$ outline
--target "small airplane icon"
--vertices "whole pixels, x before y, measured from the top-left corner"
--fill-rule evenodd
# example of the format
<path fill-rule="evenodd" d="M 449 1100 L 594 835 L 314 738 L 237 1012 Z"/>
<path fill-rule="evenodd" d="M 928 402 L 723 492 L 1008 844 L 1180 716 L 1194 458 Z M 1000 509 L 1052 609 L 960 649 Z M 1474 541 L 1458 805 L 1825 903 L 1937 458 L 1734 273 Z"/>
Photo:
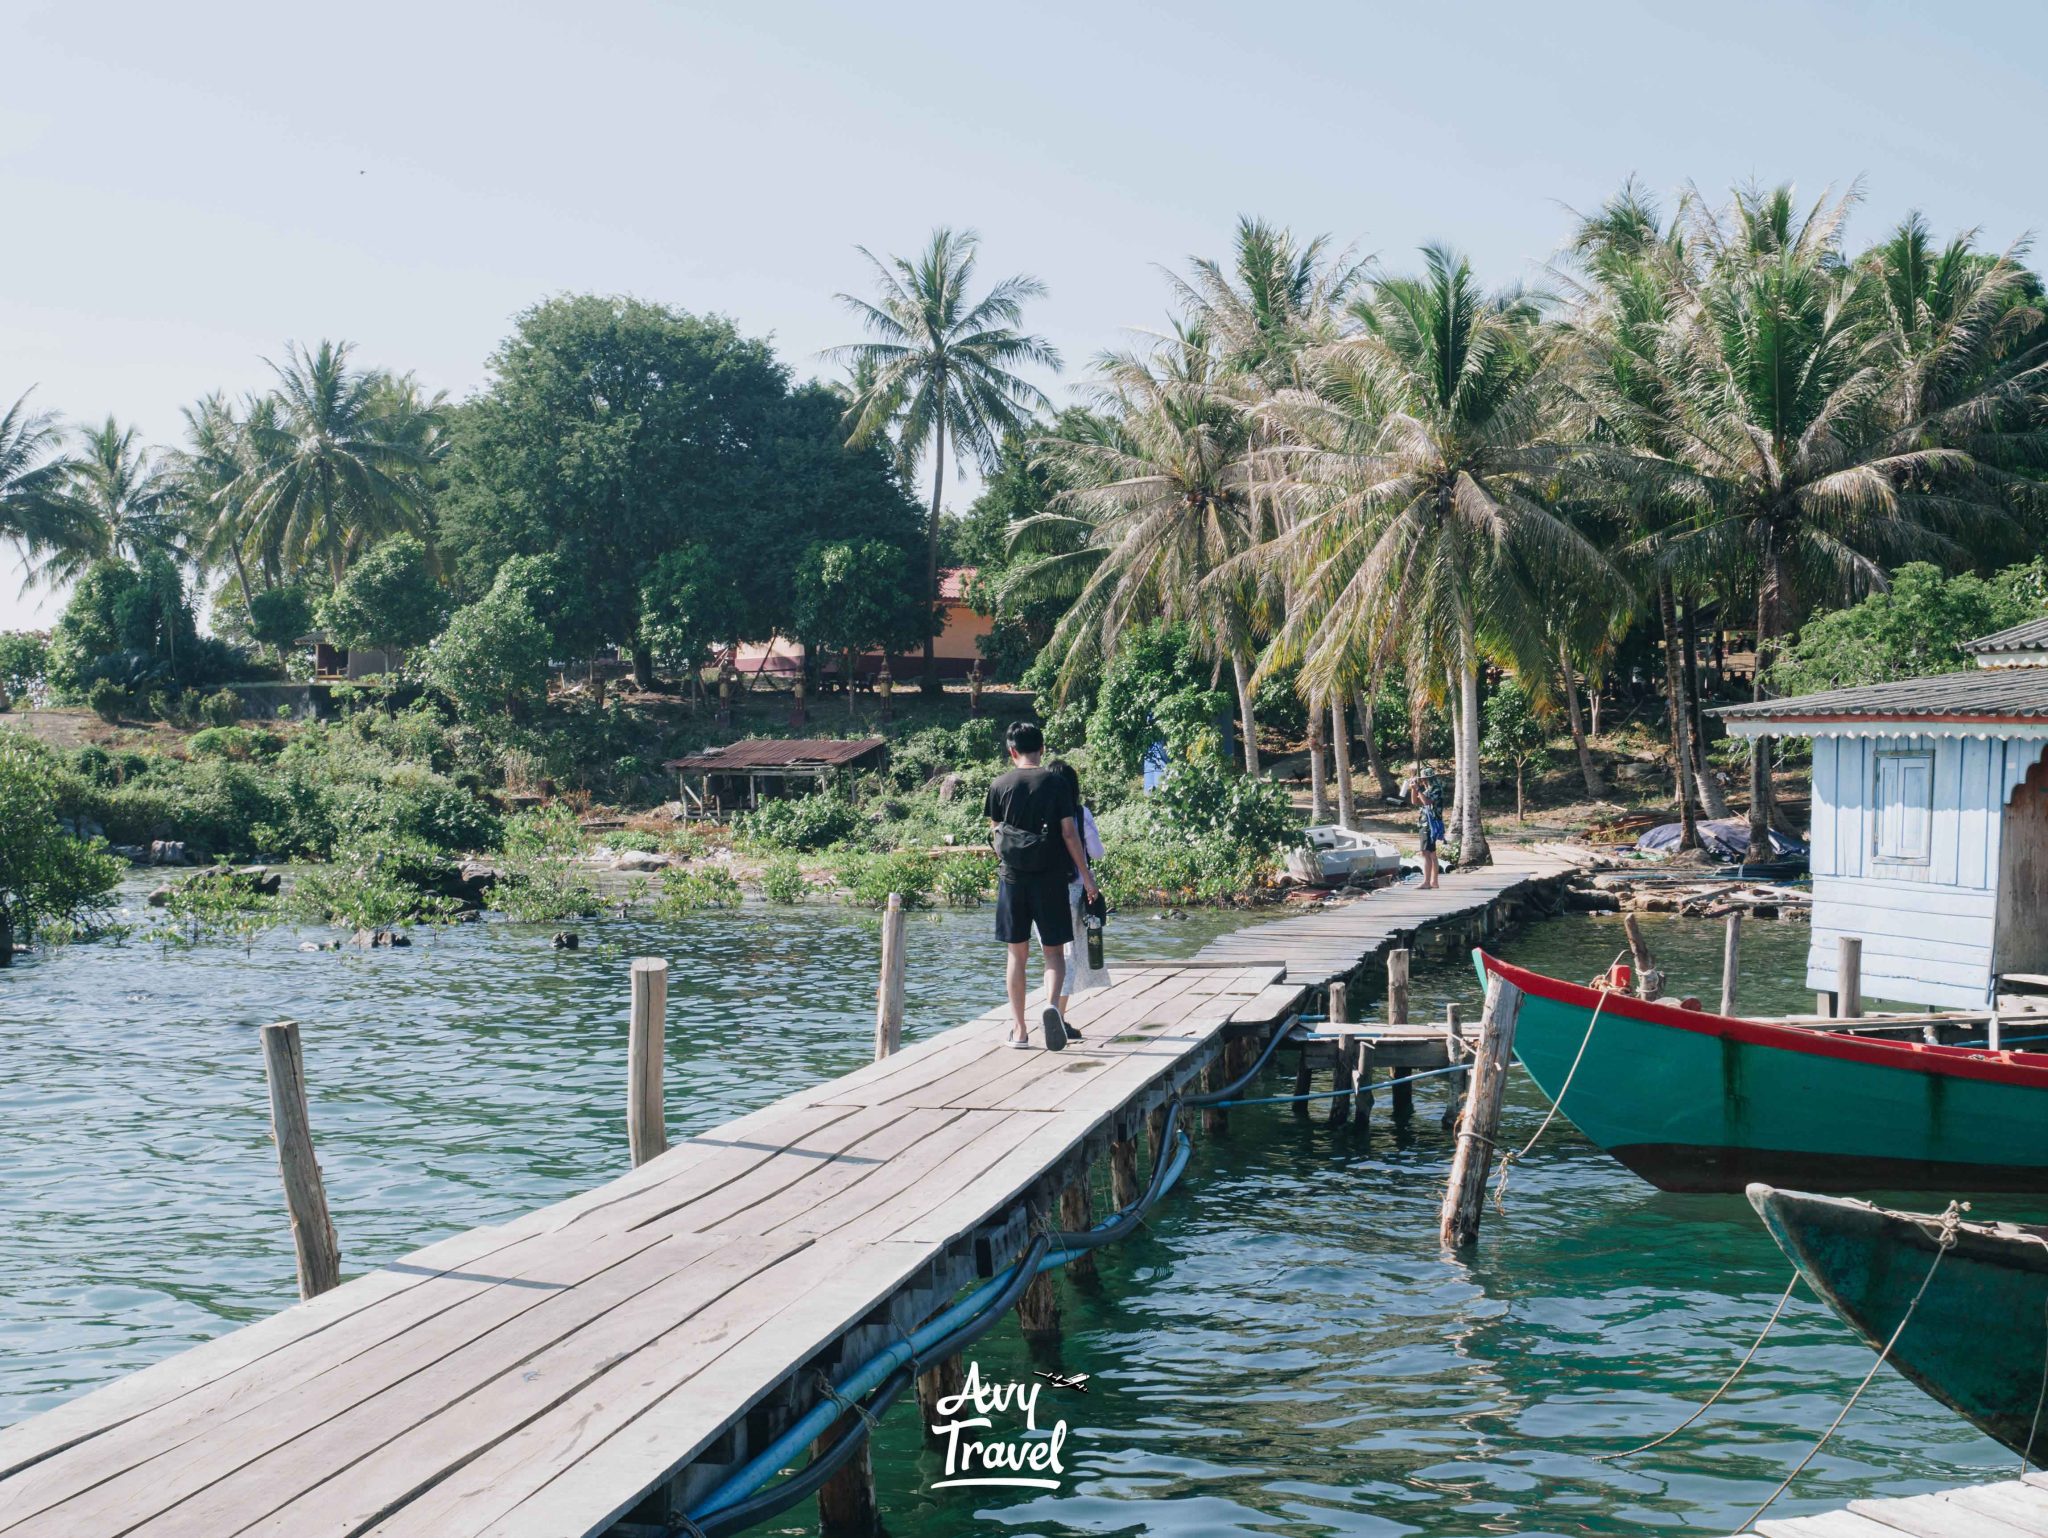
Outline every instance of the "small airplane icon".
<path fill-rule="evenodd" d="M 1085 1373 L 1071 1375 L 1040 1370 L 1035 1372 L 1035 1376 L 1046 1379 L 1053 1387 L 1071 1389 L 1085 1394 L 1087 1390 L 1087 1381 L 1090 1375 Z"/>

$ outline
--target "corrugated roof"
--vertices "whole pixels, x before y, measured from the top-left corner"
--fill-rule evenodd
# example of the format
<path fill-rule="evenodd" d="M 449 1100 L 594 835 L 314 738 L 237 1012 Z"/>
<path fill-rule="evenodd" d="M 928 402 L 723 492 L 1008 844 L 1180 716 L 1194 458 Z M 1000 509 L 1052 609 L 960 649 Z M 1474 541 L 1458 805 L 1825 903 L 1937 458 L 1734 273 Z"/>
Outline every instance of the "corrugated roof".
<path fill-rule="evenodd" d="M 939 575 L 939 599 L 950 603 L 963 601 L 967 584 L 977 575 L 978 567 L 959 567 L 955 568 L 942 568 Z"/>
<path fill-rule="evenodd" d="M 1962 650 L 1974 654 L 2048 649 L 2048 616 L 2026 622 L 1965 643 Z"/>
<path fill-rule="evenodd" d="M 1770 720 L 1807 721 L 1823 720 L 1956 719 L 1992 721 L 2048 719 L 2048 667 L 2009 667 L 1972 670 L 1719 708 L 1712 712 L 1731 722 Z"/>
<path fill-rule="evenodd" d="M 798 767 L 845 766 L 887 745 L 883 737 L 857 739 L 794 739 L 752 738 L 667 761 L 666 767 L 675 770 L 726 772 Z"/>

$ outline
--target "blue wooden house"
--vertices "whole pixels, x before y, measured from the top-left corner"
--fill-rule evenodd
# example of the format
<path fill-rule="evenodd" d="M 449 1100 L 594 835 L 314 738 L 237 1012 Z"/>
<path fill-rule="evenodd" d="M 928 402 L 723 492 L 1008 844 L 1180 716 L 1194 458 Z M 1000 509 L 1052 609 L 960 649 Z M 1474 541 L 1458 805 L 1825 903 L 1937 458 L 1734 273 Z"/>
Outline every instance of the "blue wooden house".
<path fill-rule="evenodd" d="M 1982 638 L 1966 647 L 1979 664 L 1974 670 L 1724 708 L 1718 712 L 1736 737 L 1803 735 L 1813 738 L 1811 845 L 1814 922 L 1806 976 L 1815 992 L 1834 993 L 1840 935 L 1862 940 L 1862 991 L 1867 995 L 1939 1008 L 1982 1009 L 1994 1004 L 2001 978 L 2048 971 L 2048 618 Z"/>

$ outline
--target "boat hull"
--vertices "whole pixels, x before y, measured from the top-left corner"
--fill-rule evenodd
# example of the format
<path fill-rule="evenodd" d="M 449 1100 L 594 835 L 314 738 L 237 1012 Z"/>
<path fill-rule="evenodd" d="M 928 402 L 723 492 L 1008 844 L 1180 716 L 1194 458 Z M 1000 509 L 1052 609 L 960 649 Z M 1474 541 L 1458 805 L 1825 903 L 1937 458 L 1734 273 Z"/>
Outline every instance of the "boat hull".
<path fill-rule="evenodd" d="M 1893 1212 L 1860 1203 L 1758 1185 L 1748 1195 L 1771 1233 L 1816 1292 L 1876 1351 L 1892 1342 L 1887 1360 L 1909 1380 L 2007 1447 L 2039 1463 L 2048 1458 L 2048 1406 L 2041 1401 L 2048 1378 L 2048 1242 L 2029 1230 L 1964 1222 L 1956 1230 L 1954 1247 L 1934 1266 L 1942 1224 L 1939 1217 Z"/>
<path fill-rule="evenodd" d="M 2048 1192 L 2048 1056 L 1849 1037 L 1709 1014 L 1564 983 L 1481 954 L 1481 967 L 1521 989 L 1515 1052 L 1535 1083 L 1586 1136 L 1647 1180 L 1665 1190 L 1734 1192 L 1756 1181 L 1825 1191 Z"/>

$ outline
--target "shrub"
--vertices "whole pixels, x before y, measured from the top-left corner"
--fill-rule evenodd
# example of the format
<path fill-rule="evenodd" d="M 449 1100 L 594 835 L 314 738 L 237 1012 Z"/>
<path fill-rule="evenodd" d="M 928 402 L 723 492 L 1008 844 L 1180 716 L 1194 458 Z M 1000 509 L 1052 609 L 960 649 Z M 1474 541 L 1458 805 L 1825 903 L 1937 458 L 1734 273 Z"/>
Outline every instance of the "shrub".
<path fill-rule="evenodd" d="M 493 890 L 492 905 L 514 919 L 531 922 L 548 921 L 597 912 L 601 901 L 591 881 L 569 863 L 582 851 L 582 834 L 575 815 L 566 805 L 555 803 L 509 820 L 504 837 L 503 877 Z"/>
<path fill-rule="evenodd" d="M 1152 796 L 1152 807 L 1164 831 L 1192 840 L 1216 839 L 1263 853 L 1294 837 L 1299 823 L 1285 790 L 1274 781 L 1237 774 L 1216 759 L 1204 757 L 1176 764 Z"/>
<path fill-rule="evenodd" d="M 125 691 L 110 679 L 98 678 L 91 682 L 85 692 L 85 701 L 89 708 L 103 720 L 111 724 L 117 723 L 127 702 Z"/>
<path fill-rule="evenodd" d="M 851 838 L 861 827 L 858 811 L 842 797 L 829 791 L 813 795 L 765 802 L 755 811 L 744 814 L 735 820 L 735 835 L 744 842 L 771 848 L 804 851 L 817 851 Z"/>
<path fill-rule="evenodd" d="M 163 689 L 150 690 L 147 700 L 147 713 L 157 719 L 168 723 L 175 722 L 177 707 L 170 691 Z"/>
<path fill-rule="evenodd" d="M 240 720 L 242 713 L 242 703 L 240 697 L 232 690 L 224 688 L 215 693 L 204 697 L 199 708 L 200 715 L 211 727 L 232 727 Z"/>
<path fill-rule="evenodd" d="M 938 890 L 948 903 L 955 906 L 975 906 L 986 898 L 996 880 L 997 864 L 994 856 L 979 853 L 947 857 L 939 862 L 937 881 Z"/>
<path fill-rule="evenodd" d="M 928 908 L 938 876 L 937 863 L 930 855 L 906 851 L 892 854 L 854 856 L 841 863 L 838 874 L 839 885 L 856 905 L 878 908 L 885 906 L 891 892 L 900 894 L 904 908 Z"/>
<path fill-rule="evenodd" d="M 792 857 L 782 856 L 771 860 L 764 866 L 761 879 L 763 894 L 769 902 L 784 905 L 800 903 L 808 893 L 808 883 L 799 862 Z"/>
<path fill-rule="evenodd" d="M 737 879 L 724 867 L 715 865 L 700 868 L 670 867 L 662 872 L 661 890 L 655 901 L 656 910 L 663 918 L 675 919 L 708 907 L 737 907 L 743 901 L 743 895 Z"/>
<path fill-rule="evenodd" d="M 219 757 L 239 761 L 273 757 L 284 747 L 283 739 L 274 733 L 233 726 L 225 727 L 208 727 L 194 734 L 187 744 L 189 752 L 196 757 Z"/>
<path fill-rule="evenodd" d="M 1109 839 L 1105 834 L 1105 857 L 1095 865 L 1099 883 L 1110 905 L 1119 909 L 1157 904 L 1218 903 L 1240 899 L 1268 884 L 1274 869 L 1267 855 L 1223 840 L 1179 841 L 1168 838 Z"/>
<path fill-rule="evenodd" d="M 603 841 L 607 847 L 616 852 L 661 852 L 662 840 L 655 835 L 642 830 L 630 829 L 618 829 L 603 834 Z"/>

